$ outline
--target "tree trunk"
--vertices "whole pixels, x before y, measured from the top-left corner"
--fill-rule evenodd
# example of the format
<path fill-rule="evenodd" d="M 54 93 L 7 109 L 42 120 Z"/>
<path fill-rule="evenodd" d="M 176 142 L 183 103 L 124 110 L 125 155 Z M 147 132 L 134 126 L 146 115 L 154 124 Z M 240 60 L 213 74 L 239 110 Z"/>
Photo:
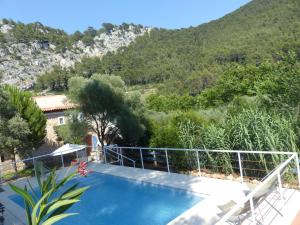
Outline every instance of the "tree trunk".
<path fill-rule="evenodd" d="M 103 150 L 104 144 L 104 135 L 102 129 L 102 127 L 100 128 L 99 124 L 95 116 L 92 116 L 93 119 L 96 125 L 96 130 L 94 129 L 96 131 L 98 139 L 100 142 L 102 146 L 101 147 Z"/>
<path fill-rule="evenodd" d="M 13 163 L 14 170 L 17 175 L 18 171 L 16 160 L 16 155 L 17 154 L 13 153 L 13 160 L 12 165 Z"/>
<path fill-rule="evenodd" d="M 101 147 L 103 150 L 104 144 L 104 142 L 100 134 L 97 134 L 99 142 L 101 143 Z"/>

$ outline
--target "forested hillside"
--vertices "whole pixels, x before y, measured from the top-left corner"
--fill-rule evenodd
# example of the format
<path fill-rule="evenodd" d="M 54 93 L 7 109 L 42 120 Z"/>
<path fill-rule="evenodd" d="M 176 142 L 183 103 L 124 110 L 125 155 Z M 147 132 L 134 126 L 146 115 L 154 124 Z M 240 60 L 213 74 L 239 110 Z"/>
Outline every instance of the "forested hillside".
<path fill-rule="evenodd" d="M 281 59 L 281 54 L 292 50 L 296 52 L 299 58 L 300 50 L 300 2 L 296 0 L 254 0 L 246 5 L 222 18 L 199 26 L 185 29 L 171 30 L 154 28 L 144 35 L 139 37 L 127 47 L 120 48 L 117 52 L 107 54 L 102 58 L 83 59 L 83 63 L 77 63 L 71 71 L 62 71 L 64 78 L 60 76 L 58 72 L 45 74 L 39 79 L 38 86 L 44 88 L 50 86 L 54 89 L 64 89 L 67 84 L 64 77 L 70 77 L 76 75 L 88 77 L 95 73 L 119 75 L 129 85 L 161 83 L 160 91 L 165 93 L 174 92 L 181 94 L 197 95 L 206 88 L 214 84 L 232 63 L 259 65 L 264 62 L 270 61 L 275 62 Z"/>
<path fill-rule="evenodd" d="M 127 48 L 119 50 L 117 54 L 113 54 L 105 56 L 102 61 L 100 67 L 104 72 L 119 75 L 129 84 L 141 84 L 157 82 L 165 82 L 169 90 L 175 90 L 180 92 L 187 91 L 191 94 L 197 94 L 204 88 L 214 82 L 219 75 L 223 72 L 227 65 L 233 62 L 243 64 L 250 63 L 256 65 L 269 60 L 280 60 L 279 51 L 286 52 L 291 49 L 300 54 L 300 1 L 296 0 L 253 0 L 253 1 L 234 12 L 218 20 L 192 28 L 176 30 L 153 29 L 149 35 L 145 35 L 139 38 Z"/>

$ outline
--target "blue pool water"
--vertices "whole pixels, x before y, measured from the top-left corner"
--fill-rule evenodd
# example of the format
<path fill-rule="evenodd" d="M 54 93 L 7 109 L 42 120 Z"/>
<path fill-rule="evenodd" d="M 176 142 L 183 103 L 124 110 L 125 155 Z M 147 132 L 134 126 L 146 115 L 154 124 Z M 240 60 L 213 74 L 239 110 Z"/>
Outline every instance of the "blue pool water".
<path fill-rule="evenodd" d="M 80 215 L 73 216 L 59 222 L 58 225 L 146 225 L 162 225 L 166 224 L 188 209 L 202 200 L 202 198 L 180 189 L 170 188 L 164 186 L 156 185 L 144 182 L 139 182 L 114 176 L 94 172 L 87 177 L 74 179 L 69 183 L 80 182 L 81 186 L 89 185 L 90 189 L 82 196 L 81 201 L 69 209 L 69 212 L 76 212 Z M 19 196 L 15 195 L 10 198 L 18 204 L 23 207 L 23 201 Z"/>

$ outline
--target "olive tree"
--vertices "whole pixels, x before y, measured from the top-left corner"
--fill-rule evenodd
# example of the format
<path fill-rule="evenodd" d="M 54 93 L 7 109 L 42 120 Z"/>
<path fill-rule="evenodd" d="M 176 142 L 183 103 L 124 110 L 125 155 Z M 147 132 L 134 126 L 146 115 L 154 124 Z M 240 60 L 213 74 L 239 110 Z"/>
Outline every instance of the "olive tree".
<path fill-rule="evenodd" d="M 125 85 L 120 77 L 114 76 L 96 74 L 89 79 L 85 79 L 81 77 L 75 77 L 70 80 L 69 85 L 69 97 L 74 101 L 80 105 L 80 109 L 89 125 L 91 130 L 96 133 L 102 146 L 105 144 L 110 144 L 119 139 L 125 140 L 125 139 L 131 142 L 136 142 L 143 133 L 143 129 L 139 122 L 137 117 L 125 100 L 126 93 Z M 129 129 L 131 127 L 135 129 Z"/>

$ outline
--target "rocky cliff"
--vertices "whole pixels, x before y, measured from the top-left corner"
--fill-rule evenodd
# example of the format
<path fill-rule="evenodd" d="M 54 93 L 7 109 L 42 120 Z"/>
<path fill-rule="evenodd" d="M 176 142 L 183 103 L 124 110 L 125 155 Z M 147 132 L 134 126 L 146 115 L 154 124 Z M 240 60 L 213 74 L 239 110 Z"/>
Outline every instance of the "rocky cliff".
<path fill-rule="evenodd" d="M 62 67 L 71 67 L 83 57 L 92 57 L 96 56 L 100 57 L 109 52 L 114 52 L 121 47 L 127 46 L 139 36 L 141 36 L 150 31 L 150 28 L 129 24 L 125 26 L 111 26 L 111 28 L 103 29 L 97 31 L 92 29 L 93 36 L 87 32 L 79 35 L 81 37 L 75 38 L 75 35 L 68 35 L 62 31 L 46 27 L 39 23 L 36 23 L 28 25 L 5 20 L 0 20 L 0 70 L 3 76 L 2 81 L 4 83 L 17 85 L 23 88 L 29 88 L 33 85 L 35 80 L 38 75 L 52 68 L 53 66 L 58 65 Z M 89 35 L 90 42 L 85 41 L 86 35 Z M 57 40 L 61 38 L 60 42 Z"/>

